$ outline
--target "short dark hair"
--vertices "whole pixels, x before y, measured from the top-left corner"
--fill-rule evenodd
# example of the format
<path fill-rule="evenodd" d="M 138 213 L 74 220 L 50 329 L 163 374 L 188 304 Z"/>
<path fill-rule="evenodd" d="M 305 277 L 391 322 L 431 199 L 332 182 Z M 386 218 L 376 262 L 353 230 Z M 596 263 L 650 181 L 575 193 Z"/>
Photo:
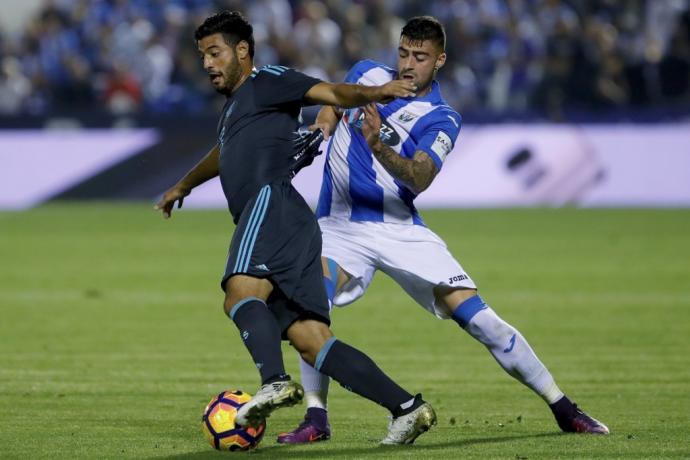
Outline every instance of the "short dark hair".
<path fill-rule="evenodd" d="M 428 39 L 442 50 L 445 50 L 446 36 L 443 25 L 435 18 L 431 16 L 417 16 L 408 20 L 401 32 L 401 37 L 405 37 L 412 42 L 421 43 Z"/>
<path fill-rule="evenodd" d="M 197 42 L 206 37 L 218 33 L 222 34 L 226 43 L 231 46 L 235 46 L 238 43 L 243 40 L 247 42 L 249 46 L 249 54 L 253 59 L 255 44 L 253 34 L 253 27 L 243 15 L 237 11 L 229 11 L 225 10 L 215 14 L 209 17 L 195 30 L 194 37 Z"/>

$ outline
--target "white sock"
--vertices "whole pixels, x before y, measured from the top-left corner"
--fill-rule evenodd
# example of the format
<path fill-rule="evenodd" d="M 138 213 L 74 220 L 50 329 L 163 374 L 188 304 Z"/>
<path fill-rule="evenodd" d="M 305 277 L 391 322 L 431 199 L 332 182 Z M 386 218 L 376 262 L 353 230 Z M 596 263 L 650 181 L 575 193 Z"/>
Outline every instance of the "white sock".
<path fill-rule="evenodd" d="M 300 368 L 302 385 L 305 391 L 305 402 L 308 408 L 318 408 L 327 409 L 327 398 L 330 379 L 329 377 L 319 372 L 306 362 L 300 356 Z"/>
<path fill-rule="evenodd" d="M 496 360 L 506 372 L 530 388 L 539 395 L 550 405 L 560 399 L 563 395 L 549 372 L 536 355 L 522 335 L 514 328 L 499 317 L 489 306 L 488 307 L 477 312 L 470 320 L 465 329 L 470 335 L 486 346 Z"/>

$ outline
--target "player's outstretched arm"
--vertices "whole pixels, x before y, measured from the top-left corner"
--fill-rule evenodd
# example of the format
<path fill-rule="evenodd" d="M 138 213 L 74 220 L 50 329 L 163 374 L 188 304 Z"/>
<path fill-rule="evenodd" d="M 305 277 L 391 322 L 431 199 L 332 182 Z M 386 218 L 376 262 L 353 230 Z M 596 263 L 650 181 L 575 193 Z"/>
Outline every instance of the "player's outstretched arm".
<path fill-rule="evenodd" d="M 437 174 L 439 170 L 430 156 L 423 151 L 416 151 L 413 158 L 409 159 L 401 156 L 394 150 L 382 142 L 380 138 L 381 120 L 375 105 L 371 104 L 364 107 L 365 117 L 362 124 L 362 133 L 375 157 L 390 174 L 405 185 L 417 195 L 428 188 Z"/>
<path fill-rule="evenodd" d="M 162 211 L 164 218 L 170 218 L 175 202 L 178 202 L 178 208 L 181 208 L 185 197 L 190 194 L 192 189 L 219 174 L 219 159 L 220 151 L 216 144 L 194 167 L 173 186 L 164 193 L 160 201 L 155 205 L 154 209 Z"/>
<path fill-rule="evenodd" d="M 305 101 L 311 104 L 320 104 L 348 108 L 361 106 L 373 102 L 381 102 L 386 103 L 391 101 L 396 98 L 415 97 L 416 85 L 406 80 L 393 80 L 381 86 L 368 86 L 346 83 L 336 83 L 320 82 L 310 88 L 306 93 L 304 97 Z"/>

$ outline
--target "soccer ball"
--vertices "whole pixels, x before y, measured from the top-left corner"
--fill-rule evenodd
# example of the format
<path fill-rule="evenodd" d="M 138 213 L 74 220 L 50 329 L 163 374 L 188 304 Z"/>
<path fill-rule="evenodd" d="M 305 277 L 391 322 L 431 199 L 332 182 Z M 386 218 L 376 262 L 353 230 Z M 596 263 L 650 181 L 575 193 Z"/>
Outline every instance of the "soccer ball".
<path fill-rule="evenodd" d="M 243 428 L 235 424 L 235 419 L 238 409 L 251 399 L 251 395 L 239 390 L 229 390 L 214 396 L 205 409 L 202 418 L 202 430 L 209 443 L 216 449 L 226 451 L 248 450 L 257 446 L 263 437 L 266 426 L 264 421 L 258 428 Z"/>

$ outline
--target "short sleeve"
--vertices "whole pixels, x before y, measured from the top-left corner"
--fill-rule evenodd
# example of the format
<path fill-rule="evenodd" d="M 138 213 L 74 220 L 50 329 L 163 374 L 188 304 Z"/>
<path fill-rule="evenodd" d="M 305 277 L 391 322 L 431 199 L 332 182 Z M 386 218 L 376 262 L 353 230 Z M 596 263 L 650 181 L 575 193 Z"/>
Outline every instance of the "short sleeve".
<path fill-rule="evenodd" d="M 460 131 L 461 123 L 461 116 L 455 112 L 449 111 L 444 111 L 434 118 L 434 120 L 425 131 L 422 137 L 418 143 L 415 150 L 419 150 L 423 151 L 429 155 L 440 170 L 448 154 L 453 150 Z"/>
<path fill-rule="evenodd" d="M 293 103 L 302 103 L 305 94 L 315 85 L 321 82 L 321 80 L 283 66 L 264 66 L 254 75 L 256 88 L 256 98 L 260 105 L 265 106 L 278 106 Z"/>
<path fill-rule="evenodd" d="M 383 69 L 391 75 L 395 74 L 395 71 L 388 67 L 382 64 L 372 60 L 361 60 L 351 67 L 351 68 L 346 75 L 344 81 L 346 83 L 358 83 L 360 79 L 364 74 L 372 69 L 377 68 Z"/>

